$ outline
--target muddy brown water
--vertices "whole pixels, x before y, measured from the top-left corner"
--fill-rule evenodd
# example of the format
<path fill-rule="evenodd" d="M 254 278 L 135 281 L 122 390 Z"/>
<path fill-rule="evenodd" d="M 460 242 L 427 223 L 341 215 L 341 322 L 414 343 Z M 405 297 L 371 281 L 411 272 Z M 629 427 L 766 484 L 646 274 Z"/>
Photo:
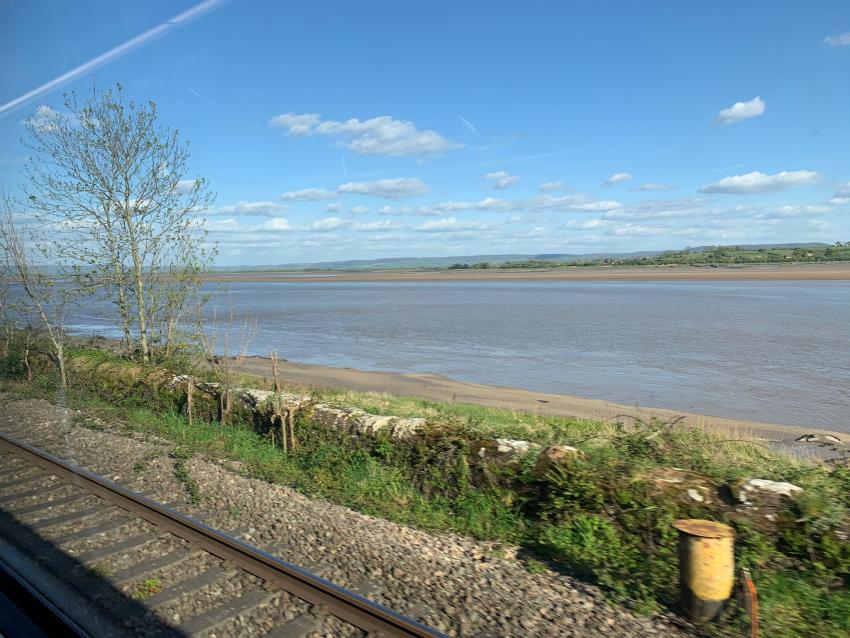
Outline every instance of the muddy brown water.
<path fill-rule="evenodd" d="M 309 280 L 298 282 L 240 282 L 207 285 L 218 293 L 208 312 L 217 307 L 219 318 L 234 312 L 237 325 L 245 311 L 257 320 L 257 331 L 248 352 L 266 356 L 272 348 L 289 361 L 372 370 L 441 374 L 454 379 L 605 400 L 628 405 L 653 406 L 724 417 L 824 428 L 850 433 L 850 281 L 603 281 L 361 282 Z M 89 304 L 69 320 L 76 332 L 117 335 L 103 304 Z"/>

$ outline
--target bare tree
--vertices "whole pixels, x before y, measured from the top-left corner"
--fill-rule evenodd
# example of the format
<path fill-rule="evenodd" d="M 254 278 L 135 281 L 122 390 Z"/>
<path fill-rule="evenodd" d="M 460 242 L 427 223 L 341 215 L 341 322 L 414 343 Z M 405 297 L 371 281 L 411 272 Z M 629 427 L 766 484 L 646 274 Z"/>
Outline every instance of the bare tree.
<path fill-rule="evenodd" d="M 13 204 L 7 193 L 0 193 L 0 251 L 3 255 L 3 264 L 8 271 L 6 275 L 19 283 L 27 300 L 37 316 L 50 344 L 49 354 L 56 367 L 61 388 L 67 387 L 67 378 L 65 366 L 65 345 L 64 318 L 71 291 L 61 285 L 53 278 L 32 266 L 31 259 L 31 252 L 35 243 L 32 237 L 24 237 L 28 229 L 22 230 L 13 212 Z M 28 357 L 31 335 L 28 325 L 26 345 L 26 365 L 29 369 Z"/>
<path fill-rule="evenodd" d="M 238 370 L 244 363 L 250 344 L 257 332 L 257 322 L 246 314 L 239 328 L 235 327 L 234 313 L 231 309 L 227 323 L 221 324 L 215 312 L 211 322 L 205 323 L 202 316 L 198 316 L 199 335 L 205 356 L 213 371 L 219 386 L 219 420 L 222 425 L 227 424 L 232 410 L 232 395 L 238 376 Z M 237 348 L 232 348 L 235 342 Z"/>
<path fill-rule="evenodd" d="M 178 132 L 159 123 L 156 104 L 126 101 L 121 86 L 102 92 L 94 90 L 82 105 L 73 93 L 65 96 L 64 113 L 43 106 L 25 123 L 29 135 L 25 143 L 34 153 L 25 170 L 29 181 L 28 203 L 35 214 L 63 232 L 51 239 L 51 252 L 83 286 L 104 292 L 116 304 L 127 348 L 137 348 L 143 360 L 148 361 L 155 341 L 171 343 L 178 323 L 200 283 L 200 275 L 213 257 L 215 248 L 208 246 L 199 216 L 212 204 L 213 196 L 202 179 L 187 180 L 189 148 L 178 140 Z"/>

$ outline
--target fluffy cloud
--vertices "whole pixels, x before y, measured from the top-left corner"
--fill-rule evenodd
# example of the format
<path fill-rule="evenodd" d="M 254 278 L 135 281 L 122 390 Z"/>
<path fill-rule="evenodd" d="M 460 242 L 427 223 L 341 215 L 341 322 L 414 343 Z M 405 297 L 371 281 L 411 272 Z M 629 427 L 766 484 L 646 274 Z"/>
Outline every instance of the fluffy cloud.
<path fill-rule="evenodd" d="M 838 198 L 846 198 L 850 197 L 850 180 L 839 184 L 835 193 L 834 196 Z"/>
<path fill-rule="evenodd" d="M 828 46 L 835 47 L 846 46 L 850 46 L 850 32 L 848 32 L 835 36 L 827 36 L 824 41 Z"/>
<path fill-rule="evenodd" d="M 335 203 L 331 203 L 333 204 L 329 204 L 323 208 L 323 212 L 327 212 L 331 213 L 340 212 L 342 207 L 340 206 L 342 205 Z"/>
<path fill-rule="evenodd" d="M 398 199 L 422 195 L 429 189 L 419 178 L 396 178 L 394 179 L 383 179 L 371 182 L 349 182 L 341 185 L 338 189 L 338 193 L 346 193 L 368 195 L 389 199 Z"/>
<path fill-rule="evenodd" d="M 793 187 L 807 185 L 817 182 L 821 177 L 818 172 L 802 170 L 800 171 L 784 171 L 770 176 L 757 171 L 751 172 L 746 174 L 727 177 L 699 189 L 703 193 L 746 194 L 773 192 L 777 192 Z"/>
<path fill-rule="evenodd" d="M 323 120 L 319 114 L 299 114 L 287 113 L 269 119 L 269 126 L 285 128 L 288 135 L 299 137 L 314 135 L 322 135 L 339 139 L 341 144 L 353 151 L 362 154 L 376 154 L 393 156 L 412 155 L 436 155 L 464 146 L 449 140 L 432 130 L 419 131 L 412 122 L 398 119 L 386 115 L 364 120 L 353 118 L 345 121 Z"/>
<path fill-rule="evenodd" d="M 210 215 L 218 215 L 261 216 L 273 217 L 286 210 L 286 206 L 272 201 L 259 201 L 253 202 L 245 201 L 241 201 L 232 205 L 220 207 L 209 212 Z"/>
<path fill-rule="evenodd" d="M 632 179 L 632 175 L 627 172 L 619 172 L 612 175 L 605 180 L 602 185 L 605 186 L 609 186 L 615 184 L 624 182 Z"/>
<path fill-rule="evenodd" d="M 288 135 L 299 137 L 310 135 L 314 132 L 315 127 L 321 123 L 321 117 L 317 114 L 295 114 L 291 113 L 282 114 L 272 118 L 269 121 L 269 126 L 286 128 Z"/>
<path fill-rule="evenodd" d="M 192 191 L 195 184 L 195 180 L 179 180 L 174 191 L 178 194 L 187 194 Z"/>
<path fill-rule="evenodd" d="M 650 192 L 657 191 L 663 191 L 672 190 L 676 188 L 670 185 L 659 183 L 655 183 L 649 182 L 633 188 L 630 190 L 639 192 L 644 191 Z"/>
<path fill-rule="evenodd" d="M 368 207 L 362 206 L 355 206 L 353 207 L 352 207 L 350 212 L 353 214 L 363 214 L 368 213 L 370 209 Z"/>
<path fill-rule="evenodd" d="M 296 191 L 288 191 L 279 196 L 281 200 L 288 201 L 317 201 L 331 199 L 336 197 L 336 193 L 322 188 L 308 188 Z"/>
<path fill-rule="evenodd" d="M 64 115 L 56 111 L 47 105 L 39 105 L 36 109 L 35 113 L 22 122 L 38 132 L 48 132 L 57 128 Z"/>
<path fill-rule="evenodd" d="M 737 102 L 730 107 L 721 110 L 715 118 L 715 123 L 724 125 L 735 123 L 762 115 L 766 106 L 764 101 L 758 96 L 751 100 L 744 102 Z"/>
<path fill-rule="evenodd" d="M 291 230 L 292 227 L 286 218 L 276 217 L 257 226 L 255 230 L 272 231 L 284 231 Z"/>
<path fill-rule="evenodd" d="M 554 181 L 552 182 L 547 182 L 540 184 L 538 191 L 546 193 L 557 191 L 563 189 L 563 182 L 559 181 Z"/>
<path fill-rule="evenodd" d="M 362 232 L 376 232 L 399 229 L 403 227 L 392 220 L 383 220 L 381 221 L 376 221 L 360 224 L 355 227 L 355 230 Z"/>
<path fill-rule="evenodd" d="M 346 227 L 349 225 L 349 221 L 337 217 L 328 217 L 315 221 L 310 227 L 310 231 L 321 232 L 328 232 L 338 230 Z"/>
<path fill-rule="evenodd" d="M 519 177 L 515 175 L 511 175 L 502 170 L 485 174 L 484 178 L 492 182 L 492 189 L 502 190 L 510 187 L 518 182 Z"/>
<path fill-rule="evenodd" d="M 485 230 L 486 226 L 478 223 L 461 221 L 454 217 L 450 217 L 437 220 L 431 220 L 419 226 L 414 229 L 421 232 L 442 233 L 464 231 Z"/>
<path fill-rule="evenodd" d="M 576 221 L 570 221 L 565 224 L 565 228 L 580 230 L 596 230 L 607 227 L 614 222 L 604 219 L 593 219 L 580 222 Z"/>

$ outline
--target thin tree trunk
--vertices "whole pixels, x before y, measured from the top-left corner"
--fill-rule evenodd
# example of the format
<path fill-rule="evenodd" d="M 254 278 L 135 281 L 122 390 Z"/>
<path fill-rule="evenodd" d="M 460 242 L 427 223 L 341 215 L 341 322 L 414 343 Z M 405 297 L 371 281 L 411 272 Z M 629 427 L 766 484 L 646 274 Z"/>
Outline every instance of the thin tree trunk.
<path fill-rule="evenodd" d="M 291 445 L 292 450 L 295 451 L 297 446 L 296 442 L 294 426 L 294 409 L 289 409 L 287 412 L 287 423 Z"/>
<path fill-rule="evenodd" d="M 117 283 L 118 304 L 122 322 L 123 340 L 128 353 L 132 352 L 133 348 L 133 342 L 130 325 L 129 309 L 127 305 L 125 288 L 123 283 Z M 120 271 L 116 266 L 116 277 L 120 277 Z"/>
<path fill-rule="evenodd" d="M 276 394 L 280 392 L 281 388 L 278 376 L 278 359 L 276 351 L 270 351 L 270 356 L 272 371 L 274 382 L 274 390 Z"/>
<path fill-rule="evenodd" d="M 32 381 L 32 372 L 29 360 L 30 347 L 31 335 L 31 330 L 27 326 L 26 333 L 24 356 L 24 363 L 27 375 L 27 381 L 30 382 Z"/>
<path fill-rule="evenodd" d="M 129 219 L 129 211 L 127 211 L 127 222 L 128 226 L 131 252 L 134 270 L 134 290 L 137 307 L 137 314 L 139 334 L 139 344 L 143 361 L 149 361 L 149 349 L 147 337 L 147 328 L 145 298 L 145 289 L 143 273 L 143 266 L 139 252 L 136 235 L 132 228 L 132 223 Z"/>
<path fill-rule="evenodd" d="M 55 343 L 57 358 L 57 363 L 60 380 L 61 389 L 67 389 L 67 378 L 65 365 L 64 350 L 63 346 L 60 342 Z"/>
<path fill-rule="evenodd" d="M 104 211 L 104 222 L 106 229 L 109 251 L 109 257 L 111 261 L 116 284 L 119 313 L 121 317 L 125 346 L 129 354 L 133 349 L 133 340 L 130 325 L 130 310 L 127 303 L 126 287 L 122 269 L 122 261 L 114 235 L 112 218 L 106 209 Z"/>
<path fill-rule="evenodd" d="M 191 428 L 193 421 L 193 404 L 194 382 L 191 376 L 187 382 L 187 411 L 188 423 Z"/>

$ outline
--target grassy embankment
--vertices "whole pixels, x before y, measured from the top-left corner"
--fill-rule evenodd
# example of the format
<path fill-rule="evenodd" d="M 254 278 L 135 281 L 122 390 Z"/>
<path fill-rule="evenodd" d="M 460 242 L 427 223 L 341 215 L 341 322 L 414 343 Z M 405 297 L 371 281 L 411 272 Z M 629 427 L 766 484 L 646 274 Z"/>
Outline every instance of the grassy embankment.
<path fill-rule="evenodd" d="M 598 584 L 614 597 L 644 611 L 677 606 L 676 532 L 670 527 L 675 518 L 696 517 L 730 521 L 737 530 L 737 566 L 750 569 L 759 591 L 764 636 L 838 635 L 850 631 L 850 544 L 840 536 L 847 530 L 850 507 L 850 468 L 833 468 L 780 456 L 748 442 L 726 441 L 681 423 L 624 425 L 528 415 L 469 405 L 447 404 L 369 394 L 317 392 L 316 400 L 358 406 L 374 413 L 428 417 L 430 434 L 408 446 L 381 438 L 353 443 L 348 435 L 317 429 L 301 418 L 296 425 L 299 448 L 286 454 L 245 422 L 227 425 L 196 420 L 190 427 L 175 397 L 152 393 L 143 385 L 144 367 L 135 384 L 121 384 L 95 373 L 72 375 L 69 403 L 126 431 L 158 435 L 172 442 L 177 459 L 197 454 L 240 461 L 250 474 L 371 514 L 432 531 L 452 531 L 521 548 L 528 570 L 541 569 L 544 564 Z M 778 509 L 775 525 L 749 522 L 720 500 L 694 501 L 661 487 L 653 477 L 671 467 L 699 473 L 701 483 L 721 490 L 746 476 L 788 481 L 805 488 L 802 495 Z M 471 463 L 470 442 L 493 435 L 576 446 L 582 454 L 540 476 L 531 455 L 525 463 L 488 471 Z M 14 355 L 2 361 L 2 389 L 16 394 L 50 399 L 55 393 L 50 374 L 40 373 L 29 384 L 21 381 L 22 368 Z M 709 633 L 740 636 L 745 618 L 734 603 L 721 623 L 705 630 Z M 79 361 L 141 368 L 100 351 L 80 348 L 70 355 Z M 80 416 L 80 424 L 97 427 L 96 422 Z M 204 375 L 204 370 L 182 370 Z"/>

